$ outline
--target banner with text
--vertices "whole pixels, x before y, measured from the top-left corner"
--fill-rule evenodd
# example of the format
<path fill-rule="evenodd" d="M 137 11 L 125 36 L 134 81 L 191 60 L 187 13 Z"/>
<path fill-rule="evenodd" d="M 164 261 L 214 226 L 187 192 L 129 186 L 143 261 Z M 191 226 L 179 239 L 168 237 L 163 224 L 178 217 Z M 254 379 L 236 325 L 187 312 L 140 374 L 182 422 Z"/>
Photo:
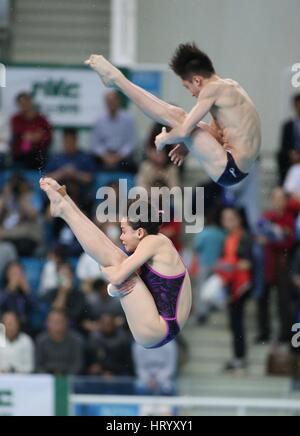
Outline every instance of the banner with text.
<path fill-rule="evenodd" d="M 65 126 L 84 127 L 91 127 L 104 109 L 104 97 L 106 90 L 97 75 L 92 71 L 84 68 L 58 67 L 28 67 L 8 66 L 6 69 L 6 88 L 3 88 L 2 93 L 1 104 L 3 113 L 8 117 L 15 113 L 17 109 L 15 100 L 17 95 L 22 92 L 28 92 L 32 94 L 37 105 L 42 113 L 46 115 L 52 124 L 57 127 Z"/>
<path fill-rule="evenodd" d="M 50 376 L 38 376 L 0 375 L 0 416 L 54 416 L 55 412 L 55 379 Z"/>

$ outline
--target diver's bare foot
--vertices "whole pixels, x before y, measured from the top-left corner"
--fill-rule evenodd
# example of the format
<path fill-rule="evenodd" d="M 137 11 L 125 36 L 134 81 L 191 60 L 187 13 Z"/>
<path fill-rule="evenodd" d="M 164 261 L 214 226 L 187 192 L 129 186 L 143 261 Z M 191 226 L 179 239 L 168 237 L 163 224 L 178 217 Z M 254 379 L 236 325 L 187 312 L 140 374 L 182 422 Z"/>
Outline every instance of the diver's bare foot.
<path fill-rule="evenodd" d="M 85 64 L 88 65 L 97 72 L 105 86 L 108 87 L 114 87 L 118 78 L 122 75 L 121 71 L 112 65 L 107 59 L 100 55 L 91 55 L 89 59 L 85 61 Z"/>
<path fill-rule="evenodd" d="M 41 189 L 45 192 L 48 197 L 50 201 L 50 205 L 51 215 L 56 218 L 58 217 L 62 218 L 64 214 L 65 209 L 68 205 L 64 195 L 65 191 L 65 188 L 58 184 L 54 179 L 48 178 L 42 178 L 40 181 L 40 185 Z"/>

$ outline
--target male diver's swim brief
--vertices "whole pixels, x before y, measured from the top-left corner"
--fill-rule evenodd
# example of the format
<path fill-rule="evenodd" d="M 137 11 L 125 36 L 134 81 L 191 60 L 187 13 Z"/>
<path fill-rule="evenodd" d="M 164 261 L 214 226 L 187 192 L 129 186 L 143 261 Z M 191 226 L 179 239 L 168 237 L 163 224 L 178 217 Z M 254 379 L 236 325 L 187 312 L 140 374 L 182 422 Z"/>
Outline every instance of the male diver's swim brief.
<path fill-rule="evenodd" d="M 240 171 L 231 153 L 228 152 L 227 155 L 228 159 L 228 163 L 226 168 L 223 174 L 220 178 L 217 183 L 222 186 L 224 187 L 228 187 L 233 186 L 239 183 L 246 178 L 249 174 L 244 173 Z"/>

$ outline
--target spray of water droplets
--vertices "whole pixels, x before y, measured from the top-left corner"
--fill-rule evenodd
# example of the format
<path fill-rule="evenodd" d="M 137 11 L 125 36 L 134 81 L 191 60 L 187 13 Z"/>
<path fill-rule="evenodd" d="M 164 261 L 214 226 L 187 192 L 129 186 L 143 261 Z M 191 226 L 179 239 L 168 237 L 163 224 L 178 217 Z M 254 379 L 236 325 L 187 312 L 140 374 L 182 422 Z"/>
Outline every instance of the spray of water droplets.
<path fill-rule="evenodd" d="M 38 163 L 38 169 L 40 177 L 40 178 L 44 178 L 45 176 L 45 171 L 44 173 L 45 167 L 45 156 L 43 154 L 42 150 L 40 149 L 38 153 L 37 159 Z"/>

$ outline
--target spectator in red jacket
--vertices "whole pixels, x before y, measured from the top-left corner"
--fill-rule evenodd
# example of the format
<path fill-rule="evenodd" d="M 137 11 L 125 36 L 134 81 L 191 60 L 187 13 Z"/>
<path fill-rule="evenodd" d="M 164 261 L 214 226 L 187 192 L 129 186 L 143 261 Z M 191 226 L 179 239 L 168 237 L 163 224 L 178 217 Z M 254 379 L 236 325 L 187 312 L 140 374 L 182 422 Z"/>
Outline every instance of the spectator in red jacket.
<path fill-rule="evenodd" d="M 47 154 L 52 138 L 52 129 L 48 121 L 42 114 L 38 113 L 34 105 L 31 95 L 26 93 L 22 93 L 17 96 L 16 101 L 20 111 L 11 118 L 11 131 L 12 135 L 11 142 L 11 147 L 12 157 L 14 165 L 26 169 L 36 169 L 42 166 L 47 156 Z"/>
<path fill-rule="evenodd" d="M 259 336 L 257 342 L 265 342 L 269 341 L 271 334 L 271 321 L 269 312 L 271 295 L 271 290 L 276 287 L 278 294 L 278 309 L 280 324 L 279 340 L 283 342 L 289 341 L 291 329 L 291 302 L 290 287 L 288 283 L 290 257 L 295 241 L 295 216 L 290 207 L 288 197 L 281 188 L 276 188 L 273 193 L 272 198 L 272 209 L 266 212 L 260 222 L 260 226 L 266 230 L 258 237 L 258 242 L 264 246 L 265 258 L 265 284 L 263 294 L 260 296 L 258 304 L 259 322 Z"/>

